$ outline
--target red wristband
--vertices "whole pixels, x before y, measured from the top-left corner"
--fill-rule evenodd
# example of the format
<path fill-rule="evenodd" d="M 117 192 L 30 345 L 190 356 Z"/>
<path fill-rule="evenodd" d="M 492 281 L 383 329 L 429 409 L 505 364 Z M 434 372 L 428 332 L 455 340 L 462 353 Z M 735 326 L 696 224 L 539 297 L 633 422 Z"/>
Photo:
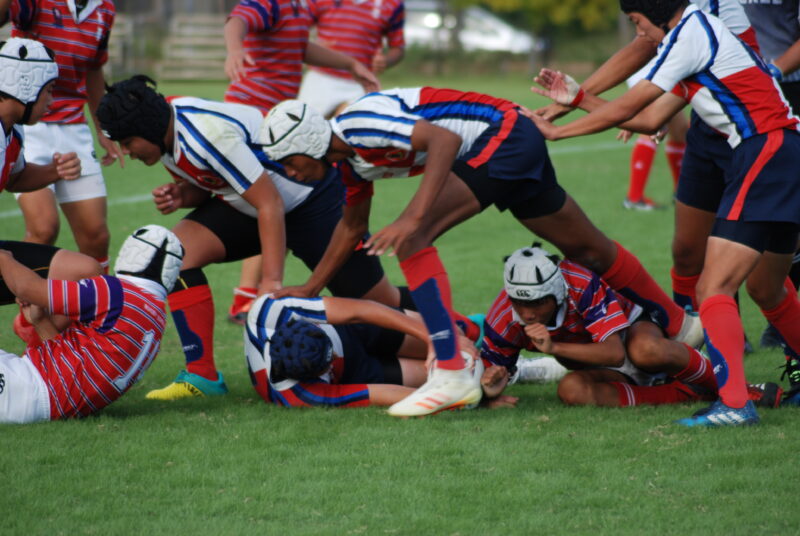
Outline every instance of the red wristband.
<path fill-rule="evenodd" d="M 585 96 L 585 92 L 581 87 L 575 97 L 569 105 L 569 106 L 574 108 L 578 107 L 580 103 L 581 103 Z"/>

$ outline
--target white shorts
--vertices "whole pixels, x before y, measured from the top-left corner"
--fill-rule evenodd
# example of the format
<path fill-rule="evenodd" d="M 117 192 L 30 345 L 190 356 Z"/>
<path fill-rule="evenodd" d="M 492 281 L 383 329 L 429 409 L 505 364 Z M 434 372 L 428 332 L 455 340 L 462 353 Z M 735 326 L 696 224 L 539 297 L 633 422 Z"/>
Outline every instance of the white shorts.
<path fill-rule="evenodd" d="M 0 350 L 0 423 L 27 423 L 50 420 L 50 404 L 47 388 L 40 374 L 26 356 L 21 357 Z"/>
<path fill-rule="evenodd" d="M 363 87 L 353 80 L 333 76 L 314 70 L 308 70 L 304 75 L 299 93 L 298 99 L 308 104 L 327 117 L 333 113 L 340 104 L 353 102 L 365 94 Z"/>
<path fill-rule="evenodd" d="M 24 126 L 24 156 L 27 163 L 42 164 L 51 164 L 54 153 L 76 152 L 81 162 L 81 177 L 72 181 L 60 180 L 48 187 L 54 192 L 59 204 L 85 200 L 106 196 L 106 190 L 100 164 L 96 157 L 92 135 L 88 124 L 64 124 L 40 122 L 34 125 Z"/>
<path fill-rule="evenodd" d="M 611 370 L 618 372 L 629 378 L 635 386 L 652 386 L 664 380 L 667 376 L 665 373 L 650 373 L 636 367 L 626 355 L 623 365 L 619 367 L 599 367 L 599 368 Z"/>

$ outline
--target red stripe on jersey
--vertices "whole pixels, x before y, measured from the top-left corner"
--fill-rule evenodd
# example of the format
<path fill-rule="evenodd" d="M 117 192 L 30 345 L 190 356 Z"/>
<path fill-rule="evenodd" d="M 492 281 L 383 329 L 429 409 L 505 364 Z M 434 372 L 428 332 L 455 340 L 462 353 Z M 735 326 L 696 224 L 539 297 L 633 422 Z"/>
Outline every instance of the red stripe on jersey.
<path fill-rule="evenodd" d="M 741 215 L 747 194 L 753 182 L 767 163 L 781 147 L 784 137 L 783 130 L 775 130 L 767 134 L 767 139 L 764 146 L 755 161 L 753 165 L 748 171 L 745 177 L 733 204 L 729 212 L 725 218 L 729 220 L 737 220 Z"/>
<path fill-rule="evenodd" d="M 54 313 L 66 314 L 75 322 L 59 335 L 37 347 L 28 349 L 26 353 L 46 383 L 49 392 L 52 419 L 86 416 L 102 408 L 122 395 L 139 377 L 150 364 L 158 349 L 166 320 L 165 303 L 127 281 L 107 276 L 101 276 L 76 282 L 53 280 L 49 282 L 50 308 Z"/>
<path fill-rule="evenodd" d="M 720 80 L 744 105 L 759 133 L 766 133 L 773 130 L 786 128 L 791 129 L 797 128 L 798 120 L 791 112 L 773 78 L 756 66 L 752 66 Z"/>
<path fill-rule="evenodd" d="M 83 108 L 87 101 L 86 76 L 88 71 L 101 68 L 108 60 L 107 45 L 115 15 L 115 8 L 112 1 L 105 0 L 85 19 L 79 24 L 71 15 L 66 0 L 37 0 L 33 9 L 19 1 L 11 2 L 10 13 L 13 23 L 12 36 L 37 39 L 53 50 L 59 69 L 59 76 L 53 88 L 53 101 L 47 113 L 43 116 L 42 121 L 69 124 L 86 123 Z"/>
<path fill-rule="evenodd" d="M 361 180 L 355 177 L 352 169 L 349 163 L 345 162 L 339 165 L 341 172 L 341 179 L 346 188 L 345 201 L 345 206 L 353 206 L 358 205 L 370 199 L 374 194 L 374 187 L 373 182 Z"/>
<path fill-rule="evenodd" d="M 244 41 L 244 48 L 256 64 L 246 66 L 246 72 L 241 80 L 232 82 L 225 94 L 224 101 L 246 104 L 257 107 L 263 111 L 267 111 L 277 102 L 296 97 L 300 83 L 304 58 L 312 19 L 303 2 L 292 0 L 274 0 L 279 6 L 278 16 L 273 18 L 272 2 L 265 0 L 251 0 L 235 7 L 230 16 L 242 19 L 247 24 L 248 32 Z"/>
<path fill-rule="evenodd" d="M 477 168 L 486 163 L 503 142 L 507 139 L 515 124 L 519 113 L 515 110 L 507 110 L 504 115 L 500 128 L 497 134 L 493 136 L 479 154 L 472 158 L 467 162 L 472 168 Z"/>
<path fill-rule="evenodd" d="M 756 38 L 756 34 L 755 30 L 751 26 L 748 29 L 741 33 L 737 36 L 749 46 L 758 54 L 760 54 L 760 49 Z"/>
<path fill-rule="evenodd" d="M 420 105 L 445 102 L 463 102 L 487 104 L 492 106 L 503 112 L 515 109 L 519 106 L 511 101 L 476 92 L 467 92 L 450 89 L 435 88 L 427 86 L 420 89 Z"/>
<path fill-rule="evenodd" d="M 12 133 L 6 138 L 7 144 L 3 156 L 3 167 L 0 173 L 0 193 L 4 190 L 8 182 L 11 172 L 15 165 L 20 155 L 22 147 L 22 143 L 16 130 L 12 128 Z"/>

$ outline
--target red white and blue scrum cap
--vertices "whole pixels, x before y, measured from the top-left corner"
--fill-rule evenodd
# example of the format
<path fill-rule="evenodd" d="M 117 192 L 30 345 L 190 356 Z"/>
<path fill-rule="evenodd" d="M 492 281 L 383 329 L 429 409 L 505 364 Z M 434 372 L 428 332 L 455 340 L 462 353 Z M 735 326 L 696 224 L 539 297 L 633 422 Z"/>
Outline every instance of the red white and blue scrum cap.
<path fill-rule="evenodd" d="M 516 250 L 506 259 L 504 273 L 504 287 L 510 298 L 522 301 L 533 301 L 549 296 L 554 296 L 559 306 L 564 302 L 566 295 L 566 283 L 559 269 L 557 257 L 551 255 L 537 244 L 527 247 Z"/>
<path fill-rule="evenodd" d="M 298 381 L 309 381 L 317 379 L 328 370 L 333 360 L 333 350 L 331 341 L 320 327 L 307 321 L 296 319 L 290 319 L 287 323 L 278 325 L 270 339 L 271 378 L 275 381 L 290 379 Z"/>
<path fill-rule="evenodd" d="M 320 113 L 301 101 L 293 99 L 282 102 L 272 108 L 262 123 L 257 142 L 262 145 L 264 151 L 271 160 L 279 161 L 289 156 L 296 155 L 303 155 L 319 160 L 324 157 L 330 145 L 332 131 L 329 121 Z"/>
<path fill-rule="evenodd" d="M 125 240 L 120 249 L 115 264 L 115 273 L 122 275 L 129 275 L 150 280 L 160 284 L 169 292 L 173 287 L 181 269 L 184 252 L 184 248 L 176 235 L 164 227 L 157 225 L 150 224 L 136 230 Z"/>
<path fill-rule="evenodd" d="M 42 90 L 48 83 L 58 78 L 58 67 L 55 61 L 53 52 L 39 41 L 23 38 L 13 37 L 4 42 L 0 43 L 0 92 L 13 98 L 26 105 L 31 105 L 37 101 Z"/>

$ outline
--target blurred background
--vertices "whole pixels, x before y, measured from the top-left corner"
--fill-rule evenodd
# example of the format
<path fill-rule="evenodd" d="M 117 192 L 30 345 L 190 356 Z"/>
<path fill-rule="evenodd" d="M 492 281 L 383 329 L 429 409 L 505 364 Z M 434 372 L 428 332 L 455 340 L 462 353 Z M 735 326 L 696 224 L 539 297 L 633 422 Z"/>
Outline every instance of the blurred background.
<path fill-rule="evenodd" d="M 619 14 L 618 1 L 612 0 L 406 0 L 406 58 L 396 69 L 402 73 L 420 76 L 477 75 L 531 75 L 544 65 L 560 68 L 581 79 L 632 37 L 632 26 Z M 113 80 L 135 73 L 146 73 L 161 81 L 224 81 L 223 65 L 225 54 L 222 32 L 225 18 L 237 2 L 233 0 L 116 0 L 117 18 L 112 34 L 107 75 Z"/>

